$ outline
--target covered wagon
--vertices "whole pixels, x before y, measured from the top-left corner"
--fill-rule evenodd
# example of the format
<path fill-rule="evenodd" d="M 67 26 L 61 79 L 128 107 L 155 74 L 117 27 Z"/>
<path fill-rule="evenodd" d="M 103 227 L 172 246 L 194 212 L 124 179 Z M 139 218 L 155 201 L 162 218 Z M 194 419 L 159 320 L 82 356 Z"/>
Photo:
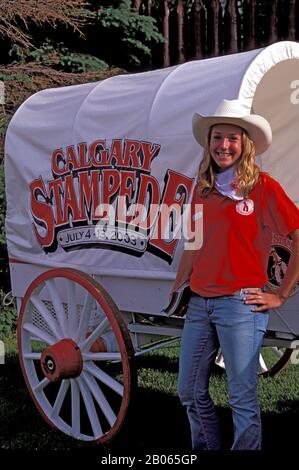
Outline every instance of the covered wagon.
<path fill-rule="evenodd" d="M 299 43 L 280 42 L 263 49 L 187 63 L 161 70 L 116 76 L 99 82 L 44 90 L 28 98 L 16 112 L 8 128 L 5 147 L 5 166 L 7 205 L 6 228 L 13 296 L 17 299 L 19 315 L 18 337 L 21 365 L 28 389 L 41 414 L 52 425 L 67 434 L 82 440 L 106 442 L 117 433 L 125 418 L 135 380 L 134 363 L 135 356 L 178 340 L 185 318 L 165 313 L 169 292 L 175 276 L 180 255 L 186 241 L 182 230 L 176 230 L 175 217 L 183 215 L 191 196 L 202 152 L 193 137 L 191 123 L 193 112 L 213 113 L 220 99 L 240 99 L 248 109 L 267 118 L 273 129 L 274 141 L 271 149 L 257 159 L 260 167 L 278 180 L 295 203 L 299 203 L 298 123 L 299 117 Z M 274 346 L 282 357 L 276 359 L 272 368 L 263 364 L 264 373 L 272 373 L 284 364 L 299 342 L 299 294 L 296 288 L 285 305 L 271 313 L 265 345 Z M 268 264 L 269 283 L 275 288 L 280 284 L 292 249 L 291 242 L 275 232 Z M 167 211 L 173 205 L 177 212 Z"/>

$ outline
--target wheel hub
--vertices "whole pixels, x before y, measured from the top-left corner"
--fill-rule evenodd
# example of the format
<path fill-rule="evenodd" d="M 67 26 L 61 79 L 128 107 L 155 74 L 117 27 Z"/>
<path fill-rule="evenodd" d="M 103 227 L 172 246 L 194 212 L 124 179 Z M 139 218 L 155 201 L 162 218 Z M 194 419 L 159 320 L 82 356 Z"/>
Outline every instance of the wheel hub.
<path fill-rule="evenodd" d="M 44 374 L 50 381 L 56 381 L 65 378 L 73 378 L 79 376 L 82 370 L 83 362 L 81 352 L 78 346 L 72 339 L 67 338 L 61 340 L 55 344 L 50 346 L 43 351 L 41 355 L 41 367 Z"/>

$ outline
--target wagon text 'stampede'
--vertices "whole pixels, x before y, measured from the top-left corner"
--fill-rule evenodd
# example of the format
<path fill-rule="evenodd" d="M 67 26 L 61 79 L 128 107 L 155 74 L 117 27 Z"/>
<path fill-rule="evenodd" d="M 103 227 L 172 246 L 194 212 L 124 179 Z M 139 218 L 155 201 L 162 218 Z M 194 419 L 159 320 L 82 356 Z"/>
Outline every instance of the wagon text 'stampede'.
<path fill-rule="evenodd" d="M 41 176 L 29 183 L 31 195 L 31 208 L 36 238 L 46 252 L 55 251 L 58 242 L 64 249 L 82 246 L 76 242 L 97 243 L 98 239 L 94 224 L 100 220 L 106 219 L 110 215 L 103 209 L 113 205 L 117 198 L 128 200 L 133 211 L 130 215 L 117 204 L 116 225 L 125 224 L 127 237 L 126 248 L 142 253 L 146 248 L 145 242 L 140 245 L 132 232 L 136 228 L 143 233 L 143 240 L 152 232 L 149 242 L 156 250 L 171 258 L 178 243 L 178 237 L 170 243 L 157 235 L 157 230 L 163 231 L 163 225 L 170 223 L 163 216 L 162 206 L 170 208 L 174 205 L 180 208 L 187 202 L 192 187 L 193 179 L 170 169 L 165 170 L 164 187 L 160 188 L 159 182 L 151 173 L 151 161 L 160 154 L 160 144 L 126 139 L 113 139 L 109 149 L 104 140 L 97 140 L 88 145 L 84 142 L 78 143 L 77 149 L 72 145 L 54 150 L 51 160 L 52 179 L 45 181 Z M 68 226 L 70 217 L 72 221 L 71 232 L 59 233 Z M 38 229 L 41 225 L 46 228 L 46 233 L 40 234 Z M 142 218 L 140 207 L 145 208 L 146 217 Z M 83 231 L 81 223 L 87 223 Z M 129 223 L 131 231 L 126 230 Z M 122 206 L 127 206 L 126 201 Z"/>

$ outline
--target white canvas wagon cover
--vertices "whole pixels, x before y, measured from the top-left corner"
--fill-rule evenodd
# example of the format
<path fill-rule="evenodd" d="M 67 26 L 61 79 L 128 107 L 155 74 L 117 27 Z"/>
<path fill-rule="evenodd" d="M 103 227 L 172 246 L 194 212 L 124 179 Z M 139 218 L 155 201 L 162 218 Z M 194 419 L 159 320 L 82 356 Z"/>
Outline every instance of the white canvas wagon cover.
<path fill-rule="evenodd" d="M 12 119 L 7 132 L 5 150 L 5 160 L 7 207 L 6 232 L 10 259 L 50 267 L 73 267 L 98 275 L 126 278 L 163 280 L 169 283 L 174 278 L 182 242 L 178 240 L 166 241 L 152 237 L 153 229 L 146 232 L 143 238 L 137 240 L 128 231 L 126 237 L 120 228 L 106 238 L 96 236 L 96 207 L 103 202 L 114 203 L 116 196 L 122 195 L 129 203 L 160 204 L 175 202 L 182 205 L 189 200 L 201 156 L 201 149 L 192 137 L 191 122 L 193 113 L 213 113 L 220 99 L 243 99 L 249 109 L 266 117 L 272 125 L 274 138 L 272 149 L 258 159 L 262 169 L 278 179 L 295 203 L 299 201 L 298 125 L 299 109 L 299 45 L 294 42 L 280 42 L 263 49 L 186 63 L 169 68 L 142 73 L 116 76 L 99 82 L 44 90 L 33 95 L 22 104 Z"/>

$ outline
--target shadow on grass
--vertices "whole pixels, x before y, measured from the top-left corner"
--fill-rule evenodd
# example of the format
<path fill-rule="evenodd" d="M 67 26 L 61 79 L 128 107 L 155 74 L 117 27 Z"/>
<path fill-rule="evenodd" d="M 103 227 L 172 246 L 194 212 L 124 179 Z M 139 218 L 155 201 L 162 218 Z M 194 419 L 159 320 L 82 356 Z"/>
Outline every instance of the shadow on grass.
<path fill-rule="evenodd" d="M 139 356 L 136 359 L 137 368 L 149 369 L 153 369 L 161 372 L 178 373 L 179 364 L 178 355 L 174 355 L 169 357 L 161 354 L 157 354 L 151 353 L 152 354 L 147 354 Z M 223 369 L 215 364 L 213 368 L 213 375 L 219 377 L 223 375 Z"/>
<path fill-rule="evenodd" d="M 139 388 L 134 399 L 129 419 L 126 425 L 112 442 L 104 446 L 90 444 L 75 440 L 59 432 L 53 431 L 44 421 L 37 410 L 28 392 L 24 382 L 16 354 L 7 358 L 6 365 L 0 367 L 0 394 L 1 398 L 0 409 L 0 448 L 5 449 L 74 451 L 79 450 L 96 451 L 100 456 L 108 452 L 117 454 L 124 453 L 124 455 L 140 453 L 191 453 L 189 425 L 186 414 L 177 397 L 158 391 L 142 387 Z M 277 408 L 280 412 L 262 414 L 263 428 L 263 450 L 267 453 L 279 448 L 279 452 L 287 452 L 296 449 L 298 441 L 297 433 L 289 430 L 296 429 L 299 421 L 299 401 L 284 400 Z M 232 427 L 230 409 L 223 407 L 218 407 L 219 415 L 223 432 L 223 446 L 225 450 L 229 449 L 232 439 Z M 159 368 L 164 366 L 172 371 L 178 366 L 173 359 L 163 358 L 162 365 L 159 361 Z M 139 366 L 155 368 L 156 360 L 148 362 L 152 357 L 144 358 L 138 362 Z"/>
<path fill-rule="evenodd" d="M 278 411 L 275 413 L 262 413 L 263 433 L 263 449 L 267 452 L 277 452 L 285 453 L 297 451 L 298 447 L 298 434 L 299 412 L 299 400 L 287 400 L 287 399 L 282 402 L 278 402 L 277 409 L 283 411 Z"/>
<path fill-rule="evenodd" d="M 136 359 L 137 368 L 140 369 L 140 368 L 149 369 L 153 369 L 157 371 L 163 372 L 178 373 L 178 357 L 169 357 L 157 354 L 150 354 L 152 355 L 145 354 L 147 355 L 138 356 Z"/>

